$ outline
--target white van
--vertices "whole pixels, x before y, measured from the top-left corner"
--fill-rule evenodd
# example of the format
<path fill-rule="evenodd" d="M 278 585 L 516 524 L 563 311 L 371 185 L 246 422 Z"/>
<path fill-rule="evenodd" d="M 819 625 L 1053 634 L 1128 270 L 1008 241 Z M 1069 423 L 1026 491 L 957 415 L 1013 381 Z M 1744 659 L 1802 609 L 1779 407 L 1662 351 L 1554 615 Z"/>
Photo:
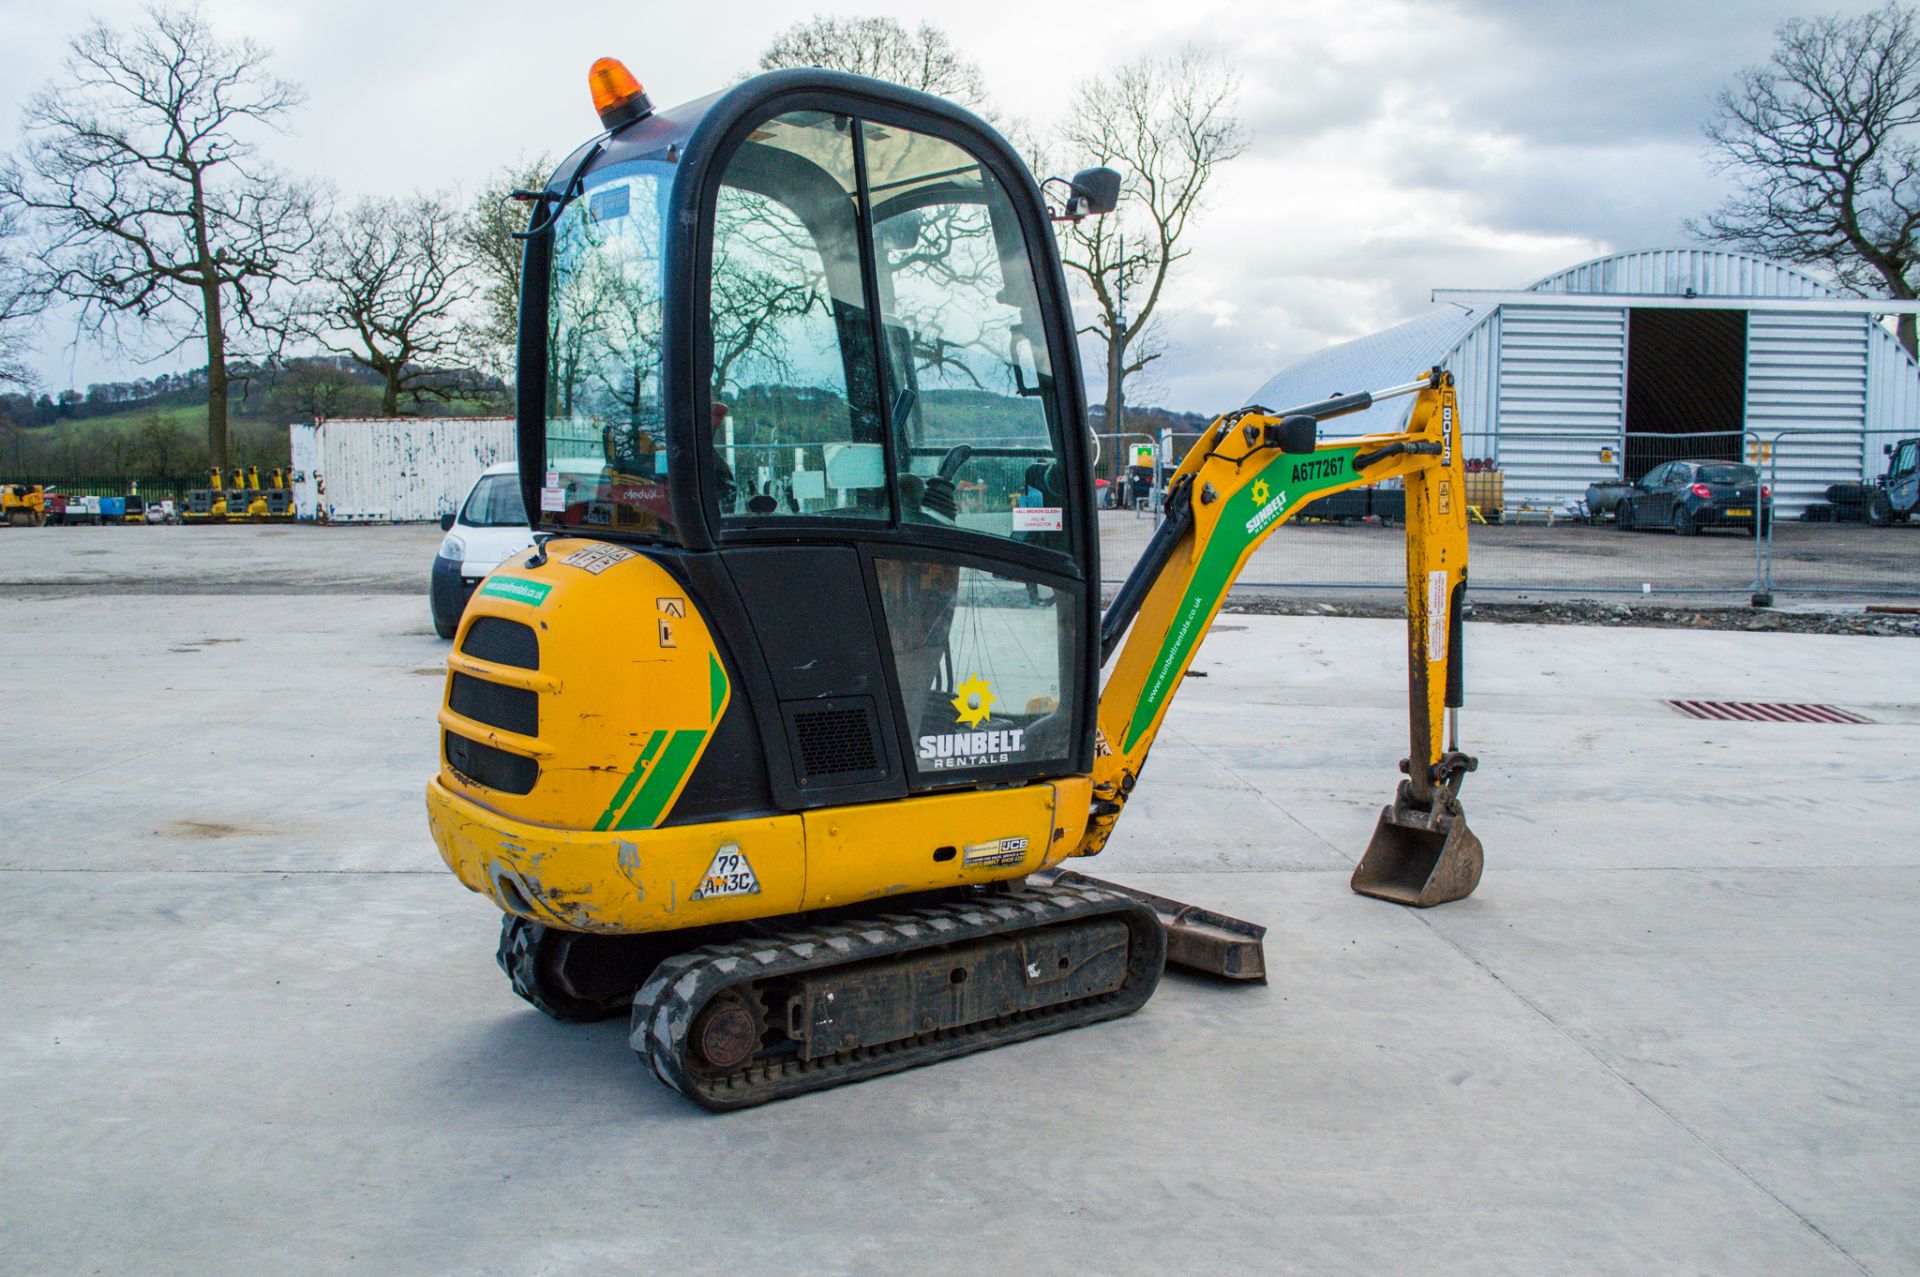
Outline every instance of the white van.
<path fill-rule="evenodd" d="M 433 564 L 429 594 L 434 627 L 440 638 L 453 638 L 468 600 L 483 578 L 505 559 L 532 546 L 530 526 L 520 490 L 517 462 L 506 462 L 486 468 L 469 491 L 456 514 L 444 515 L 441 522 L 446 533 Z"/>

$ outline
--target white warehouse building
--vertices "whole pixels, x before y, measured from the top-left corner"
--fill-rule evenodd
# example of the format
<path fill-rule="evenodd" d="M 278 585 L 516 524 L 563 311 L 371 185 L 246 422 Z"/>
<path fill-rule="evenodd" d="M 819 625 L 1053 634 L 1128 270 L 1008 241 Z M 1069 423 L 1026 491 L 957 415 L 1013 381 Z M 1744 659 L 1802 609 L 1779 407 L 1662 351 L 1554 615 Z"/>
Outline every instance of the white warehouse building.
<path fill-rule="evenodd" d="M 1812 275 L 1762 258 L 1709 249 L 1667 249 L 1609 255 L 1550 275 L 1522 290 L 1435 289 L 1436 312 L 1303 358 L 1264 384 L 1251 401 L 1277 410 L 1330 396 L 1401 383 L 1438 364 L 1455 373 L 1466 455 L 1503 473 L 1506 505 L 1559 507 L 1583 497 L 1588 483 L 1638 475 L 1675 456 L 1765 457 L 1783 517 L 1823 498 L 1830 483 L 1871 481 L 1885 471 L 1884 444 L 1920 433 L 1920 369 L 1878 317 L 1920 305 L 1844 296 Z M 1411 402 L 1400 398 L 1326 427 L 1341 434 L 1399 428 Z"/>

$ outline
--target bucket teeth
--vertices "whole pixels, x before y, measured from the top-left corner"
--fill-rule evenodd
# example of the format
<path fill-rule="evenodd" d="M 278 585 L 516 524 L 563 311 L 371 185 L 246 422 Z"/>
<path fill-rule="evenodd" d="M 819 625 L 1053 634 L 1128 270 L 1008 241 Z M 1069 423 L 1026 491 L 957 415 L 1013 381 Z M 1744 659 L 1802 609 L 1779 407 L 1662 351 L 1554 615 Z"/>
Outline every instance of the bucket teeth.
<path fill-rule="evenodd" d="M 1360 894 L 1422 908 L 1464 898 L 1476 889 L 1484 866 L 1482 842 L 1469 829 L 1463 814 L 1450 814 L 1437 806 L 1427 811 L 1398 801 L 1383 809 L 1370 843 L 1351 879 L 1351 889 Z"/>

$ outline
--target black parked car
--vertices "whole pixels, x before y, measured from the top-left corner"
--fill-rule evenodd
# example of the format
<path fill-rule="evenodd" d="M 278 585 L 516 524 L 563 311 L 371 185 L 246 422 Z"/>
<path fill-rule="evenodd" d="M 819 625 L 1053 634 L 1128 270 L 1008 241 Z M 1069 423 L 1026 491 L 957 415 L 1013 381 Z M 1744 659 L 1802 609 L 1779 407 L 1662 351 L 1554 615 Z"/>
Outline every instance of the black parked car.
<path fill-rule="evenodd" d="M 1652 468 L 1621 496 L 1614 512 L 1618 529 L 1667 528 L 1681 535 L 1691 535 L 1704 528 L 1729 527 L 1752 531 L 1758 519 L 1758 530 L 1765 534 L 1771 519 L 1771 495 L 1754 466 L 1724 461 L 1674 461 Z"/>

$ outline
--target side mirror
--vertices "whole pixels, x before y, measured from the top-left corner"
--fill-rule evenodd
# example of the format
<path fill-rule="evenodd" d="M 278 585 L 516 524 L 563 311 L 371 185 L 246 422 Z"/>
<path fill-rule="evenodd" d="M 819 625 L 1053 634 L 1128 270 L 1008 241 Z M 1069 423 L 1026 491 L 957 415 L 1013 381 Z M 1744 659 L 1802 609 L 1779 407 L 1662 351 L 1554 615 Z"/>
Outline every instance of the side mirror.
<path fill-rule="evenodd" d="M 1122 180 L 1118 171 L 1108 167 L 1095 167 L 1082 170 L 1076 174 L 1071 183 L 1075 191 L 1083 199 L 1082 215 L 1102 215 L 1112 212 L 1117 207 Z"/>
<path fill-rule="evenodd" d="M 1894 450 L 1892 444 L 1883 444 L 1883 455 L 1887 456 L 1891 456 Z"/>
<path fill-rule="evenodd" d="M 440 528 L 444 532 L 451 531 L 454 525 L 455 519 L 455 515 L 450 512 L 442 515 L 439 521 Z"/>
<path fill-rule="evenodd" d="M 1306 415 L 1294 415 L 1283 418 L 1277 426 L 1268 428 L 1272 438 L 1284 454 L 1306 454 L 1315 451 L 1317 440 L 1317 418 Z"/>
<path fill-rule="evenodd" d="M 1082 170 L 1070 180 L 1050 176 L 1043 185 L 1059 183 L 1069 188 L 1063 211 L 1054 215 L 1054 220 L 1079 221 L 1088 216 L 1098 216 L 1112 212 L 1117 207 L 1122 181 L 1120 174 L 1114 169 L 1102 166 Z"/>

